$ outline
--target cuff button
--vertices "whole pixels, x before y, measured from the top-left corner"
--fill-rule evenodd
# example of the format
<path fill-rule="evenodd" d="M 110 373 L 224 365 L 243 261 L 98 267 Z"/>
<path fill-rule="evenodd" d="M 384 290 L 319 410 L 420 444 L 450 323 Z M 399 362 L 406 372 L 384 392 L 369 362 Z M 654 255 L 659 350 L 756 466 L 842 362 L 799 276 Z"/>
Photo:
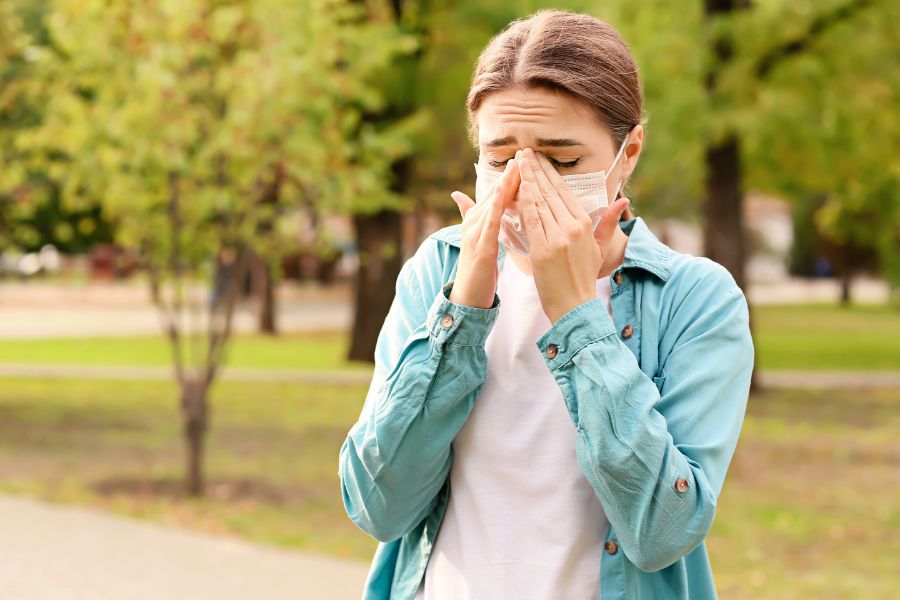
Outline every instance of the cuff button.
<path fill-rule="evenodd" d="M 454 324 L 454 319 L 452 315 L 446 313 L 441 320 L 441 325 L 446 329 L 450 328 Z"/>
<path fill-rule="evenodd" d="M 689 484 L 687 480 L 679 477 L 675 483 L 675 488 L 677 492 L 682 493 L 686 492 L 689 488 Z"/>
<path fill-rule="evenodd" d="M 558 346 L 554 344 L 549 344 L 546 349 L 546 355 L 550 360 L 555 359 L 558 354 Z"/>
<path fill-rule="evenodd" d="M 612 540 L 606 542 L 604 546 L 609 555 L 613 555 L 617 553 L 618 549 L 618 545 L 616 541 Z"/>

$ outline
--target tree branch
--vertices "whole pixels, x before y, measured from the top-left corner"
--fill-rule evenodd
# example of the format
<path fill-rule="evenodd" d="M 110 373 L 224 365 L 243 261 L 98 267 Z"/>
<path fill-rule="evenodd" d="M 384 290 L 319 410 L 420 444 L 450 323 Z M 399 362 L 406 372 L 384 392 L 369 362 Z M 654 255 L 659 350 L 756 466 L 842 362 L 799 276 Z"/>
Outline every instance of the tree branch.
<path fill-rule="evenodd" d="M 805 34 L 798 38 L 787 41 L 769 51 L 758 59 L 755 71 L 759 79 L 763 79 L 769 75 L 778 64 L 791 57 L 805 51 L 816 39 L 832 27 L 854 17 L 865 8 L 873 4 L 872 0 L 858 0 L 844 5 L 831 12 L 819 15 L 813 20 Z"/>

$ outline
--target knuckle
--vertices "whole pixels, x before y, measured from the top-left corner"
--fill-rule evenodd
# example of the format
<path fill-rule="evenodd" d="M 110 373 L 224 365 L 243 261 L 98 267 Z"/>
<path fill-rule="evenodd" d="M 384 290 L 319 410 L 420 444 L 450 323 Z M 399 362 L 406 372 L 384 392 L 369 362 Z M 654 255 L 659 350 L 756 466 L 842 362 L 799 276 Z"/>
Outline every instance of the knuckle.
<path fill-rule="evenodd" d="M 526 217 L 525 221 L 526 227 L 533 229 L 537 229 L 541 227 L 542 223 L 540 217 L 536 215 L 531 215 Z"/>
<path fill-rule="evenodd" d="M 548 250 L 553 253 L 559 253 L 564 252 L 568 249 L 568 245 L 565 241 L 559 240 L 551 240 L 547 245 Z"/>
<path fill-rule="evenodd" d="M 554 254 L 554 250 L 551 246 L 547 246 L 541 249 L 540 249 L 533 252 L 533 260 L 539 265 L 544 265 L 549 263 Z"/>
<path fill-rule="evenodd" d="M 580 236 L 584 233 L 584 229 L 582 225 L 576 222 L 570 225 L 566 225 L 563 230 L 564 235 L 570 238 L 576 238 Z"/>
<path fill-rule="evenodd" d="M 590 229 L 592 224 L 592 220 L 589 215 L 585 214 L 580 214 L 576 216 L 576 221 L 578 225 L 581 229 Z"/>

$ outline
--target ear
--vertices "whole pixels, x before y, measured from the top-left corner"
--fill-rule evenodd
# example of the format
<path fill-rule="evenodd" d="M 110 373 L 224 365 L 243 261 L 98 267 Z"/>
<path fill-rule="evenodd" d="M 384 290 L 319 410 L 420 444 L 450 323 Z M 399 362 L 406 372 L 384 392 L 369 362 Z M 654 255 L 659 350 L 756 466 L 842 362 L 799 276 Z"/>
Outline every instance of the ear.
<path fill-rule="evenodd" d="M 626 182 L 636 167 L 643 148 L 644 128 L 642 123 L 634 126 L 627 136 L 624 154 L 623 172 L 622 177 Z"/>

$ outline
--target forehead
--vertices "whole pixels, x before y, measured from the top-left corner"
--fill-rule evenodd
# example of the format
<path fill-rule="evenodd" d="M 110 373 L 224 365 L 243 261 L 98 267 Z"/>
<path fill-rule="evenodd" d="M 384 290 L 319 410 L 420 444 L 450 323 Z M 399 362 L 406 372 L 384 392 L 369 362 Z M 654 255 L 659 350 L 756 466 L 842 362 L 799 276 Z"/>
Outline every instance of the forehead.
<path fill-rule="evenodd" d="M 595 141 L 599 136 L 607 135 L 605 127 L 601 124 L 591 107 L 566 93 L 549 90 L 545 88 L 516 88 L 494 92 L 488 95 L 479 108 L 477 116 L 479 144 L 483 146 L 497 139 L 513 137 L 521 144 L 531 143 L 538 138 L 588 138 Z"/>

